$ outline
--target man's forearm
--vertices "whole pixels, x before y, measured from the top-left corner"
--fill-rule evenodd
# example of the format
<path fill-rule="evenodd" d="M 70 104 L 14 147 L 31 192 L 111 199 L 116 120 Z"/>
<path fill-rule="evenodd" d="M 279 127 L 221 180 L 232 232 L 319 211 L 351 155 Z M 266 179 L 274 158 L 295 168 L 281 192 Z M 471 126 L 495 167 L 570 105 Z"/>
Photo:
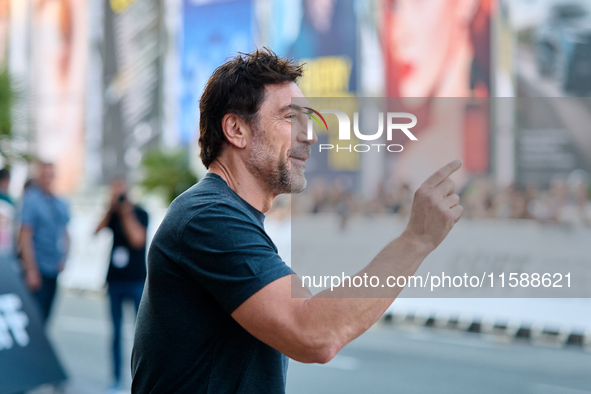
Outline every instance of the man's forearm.
<path fill-rule="evenodd" d="M 22 267 L 25 272 L 34 271 L 38 271 L 35 255 L 32 243 L 28 236 L 24 235 L 26 236 L 21 236 L 20 243 L 21 257 Z"/>
<path fill-rule="evenodd" d="M 135 248 L 140 248 L 145 245 L 146 239 L 146 229 L 142 225 L 137 219 L 133 210 L 131 210 L 120 214 L 122 226 L 126 237 L 131 245 Z"/>
<path fill-rule="evenodd" d="M 26 253 L 23 249 L 22 256 L 22 263 L 23 269 L 25 272 L 38 271 L 38 267 L 34 256 L 34 252 L 30 251 Z"/>
<path fill-rule="evenodd" d="M 370 327 L 380 318 L 402 289 L 398 287 L 363 288 L 359 287 L 347 288 L 341 286 L 312 297 L 310 292 L 295 275 L 275 280 L 253 295 L 232 313 L 232 317 L 253 335 L 288 356 L 302 362 L 327 362 L 343 347 Z M 414 274 L 426 256 L 442 242 L 461 216 L 463 208 L 459 204 L 459 197 L 455 192 L 455 184 L 448 177 L 461 167 L 461 161 L 457 160 L 447 164 L 427 179 L 415 193 L 409 222 L 403 235 L 387 245 L 358 275 L 377 276 L 385 284 L 390 276 L 410 276 Z"/>
<path fill-rule="evenodd" d="M 112 215 L 111 209 L 109 209 L 105 214 L 103 217 L 103 218 L 97 227 L 95 231 L 95 235 L 96 234 L 101 230 L 106 227 L 107 227 Z"/>
<path fill-rule="evenodd" d="M 311 336 L 324 339 L 317 345 L 326 347 L 327 357 L 332 358 L 341 348 L 364 332 L 377 322 L 401 291 L 400 287 L 367 288 L 361 287 L 345 287 L 341 285 L 331 290 L 325 290 L 312 298 L 305 300 L 302 312 L 310 318 L 305 320 L 313 324 L 306 329 L 314 332 Z M 419 241 L 404 233 L 380 251 L 376 257 L 362 270 L 357 275 L 377 276 L 381 283 L 385 283 L 388 276 L 408 276 L 413 275 L 431 250 Z"/>

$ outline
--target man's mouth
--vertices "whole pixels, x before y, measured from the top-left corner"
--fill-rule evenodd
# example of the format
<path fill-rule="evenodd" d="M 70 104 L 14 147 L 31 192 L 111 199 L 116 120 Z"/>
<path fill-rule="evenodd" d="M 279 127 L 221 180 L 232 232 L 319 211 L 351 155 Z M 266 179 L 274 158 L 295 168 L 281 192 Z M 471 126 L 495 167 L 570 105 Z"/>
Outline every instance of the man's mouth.
<path fill-rule="evenodd" d="M 311 150 L 310 147 L 296 147 L 298 148 L 291 149 L 289 150 L 288 155 L 292 162 L 296 164 L 297 165 L 305 166 L 305 162 L 309 159 L 311 154 Z"/>
<path fill-rule="evenodd" d="M 297 162 L 304 164 L 305 164 L 305 161 L 310 157 L 308 156 L 290 156 L 291 159 L 296 161 Z"/>

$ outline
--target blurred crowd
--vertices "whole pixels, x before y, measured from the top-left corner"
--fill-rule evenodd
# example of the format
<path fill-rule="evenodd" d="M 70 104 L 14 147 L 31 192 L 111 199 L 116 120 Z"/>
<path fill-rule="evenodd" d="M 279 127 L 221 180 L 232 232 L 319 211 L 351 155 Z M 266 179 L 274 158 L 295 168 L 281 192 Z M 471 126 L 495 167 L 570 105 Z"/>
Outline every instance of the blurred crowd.
<path fill-rule="evenodd" d="M 16 269 L 26 288 L 34 300 L 41 318 L 41 323 L 45 326 L 51 315 L 58 290 L 58 277 L 65 267 L 71 244 L 68 228 L 70 219 L 69 206 L 66 201 L 54 194 L 55 169 L 53 163 L 39 162 L 34 165 L 34 177 L 25 183 L 21 198 L 15 202 L 9 195 L 10 171 L 6 168 L 0 170 L 0 264 L 16 261 Z M 130 369 L 122 363 L 122 337 L 123 303 L 128 300 L 132 301 L 137 314 L 146 276 L 146 260 L 148 213 L 130 199 L 126 182 L 123 177 L 113 178 L 109 204 L 95 230 L 95 235 L 105 229 L 113 234 L 108 273 L 105 280 L 109 299 L 112 324 L 112 381 L 108 392 L 117 393 L 122 389 L 122 372 Z M 3 327 L 0 319 L 0 336 Z"/>
<path fill-rule="evenodd" d="M 575 180 L 564 177 L 557 177 L 545 188 L 532 183 L 524 187 L 514 184 L 504 188 L 500 187 L 489 177 L 476 177 L 471 180 L 459 193 L 464 210 L 463 219 L 529 219 L 544 223 L 571 225 L 591 226 L 591 207 L 589 182 L 582 176 Z M 409 185 L 380 183 L 375 198 L 369 200 L 361 198 L 347 188 L 345 182 L 338 179 L 332 182 L 312 181 L 306 197 L 292 206 L 295 213 L 335 213 L 344 218 L 356 214 L 367 215 L 396 214 L 402 217 L 408 216 L 411 208 L 413 193 Z"/>
<path fill-rule="evenodd" d="M 487 178 L 476 178 L 462 193 L 462 203 L 465 208 L 465 216 L 472 218 L 525 219 L 532 219 L 544 223 L 554 223 L 591 226 L 591 205 L 589 199 L 589 188 L 587 182 L 582 181 L 574 183 L 568 182 L 566 178 L 554 178 L 548 187 L 542 188 L 535 184 L 529 184 L 524 187 L 513 184 L 505 188 L 496 187 L 493 181 Z"/>

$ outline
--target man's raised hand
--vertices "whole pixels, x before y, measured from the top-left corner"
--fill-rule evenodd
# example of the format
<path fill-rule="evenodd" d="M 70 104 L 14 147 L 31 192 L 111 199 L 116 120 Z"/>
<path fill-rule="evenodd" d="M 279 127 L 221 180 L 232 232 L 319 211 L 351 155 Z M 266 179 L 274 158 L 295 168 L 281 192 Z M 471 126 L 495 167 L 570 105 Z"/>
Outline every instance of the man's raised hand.
<path fill-rule="evenodd" d="M 449 177 L 462 166 L 462 161 L 458 159 L 447 164 L 432 175 L 418 188 L 414 195 L 410 219 L 404 234 L 420 241 L 430 252 L 442 242 L 454 225 L 461 217 L 464 208 L 459 204 L 459 197 L 455 192 L 455 184 Z"/>

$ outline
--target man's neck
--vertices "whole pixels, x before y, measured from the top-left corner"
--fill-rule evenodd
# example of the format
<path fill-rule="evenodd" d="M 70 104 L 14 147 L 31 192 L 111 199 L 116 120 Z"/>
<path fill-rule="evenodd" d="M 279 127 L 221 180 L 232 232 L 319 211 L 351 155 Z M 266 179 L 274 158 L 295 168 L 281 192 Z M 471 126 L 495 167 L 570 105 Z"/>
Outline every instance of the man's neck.
<path fill-rule="evenodd" d="M 50 196 L 52 195 L 51 190 L 43 187 L 39 185 L 37 185 L 38 190 L 42 192 L 45 195 Z"/>
<path fill-rule="evenodd" d="M 276 196 L 262 180 L 254 176 L 248 169 L 243 166 L 237 165 L 231 165 L 225 161 L 217 158 L 209 167 L 209 172 L 216 174 L 222 178 L 234 192 L 260 212 L 265 213 L 271 208 L 272 203 Z"/>

